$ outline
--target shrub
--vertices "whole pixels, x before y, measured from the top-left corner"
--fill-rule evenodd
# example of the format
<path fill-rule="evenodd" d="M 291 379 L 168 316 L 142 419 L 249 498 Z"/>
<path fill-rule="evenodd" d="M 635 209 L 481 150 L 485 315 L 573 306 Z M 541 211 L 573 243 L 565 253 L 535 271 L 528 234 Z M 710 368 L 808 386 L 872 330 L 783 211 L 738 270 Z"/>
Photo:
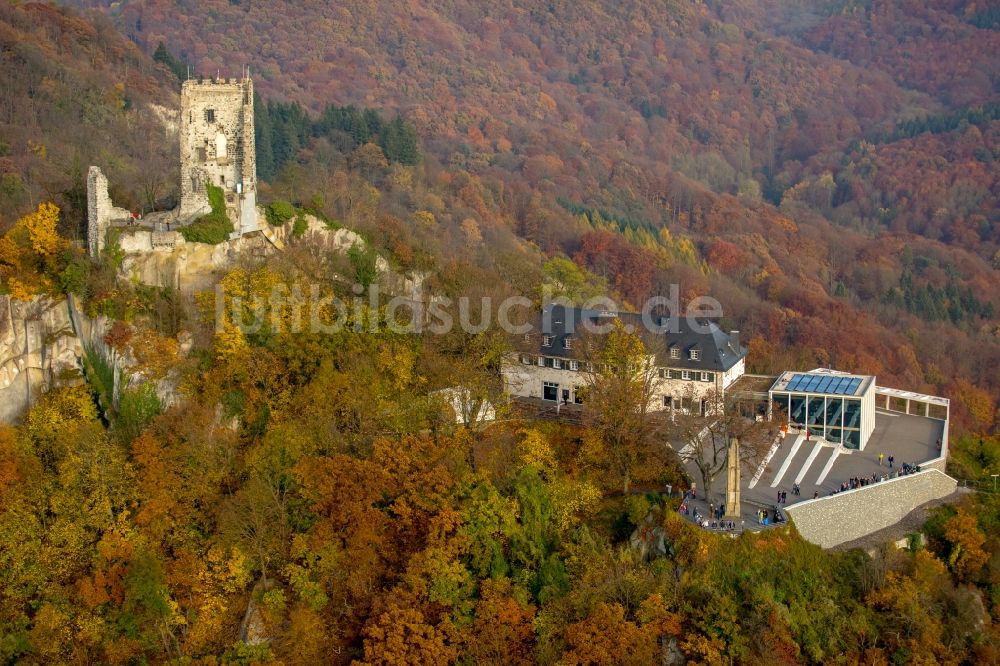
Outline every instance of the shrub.
<path fill-rule="evenodd" d="M 295 207 L 289 202 L 281 200 L 277 200 L 269 203 L 265 210 L 267 221 L 273 226 L 282 226 L 296 215 L 297 211 Z"/>
<path fill-rule="evenodd" d="M 295 218 L 292 231 L 292 236 L 297 238 L 303 235 L 308 230 L 308 222 L 303 213 L 299 213 Z"/>
<path fill-rule="evenodd" d="M 377 259 L 377 253 L 369 247 L 356 244 L 351 246 L 348 252 L 348 257 L 351 264 L 355 271 L 355 281 L 366 289 L 378 278 Z"/>
<path fill-rule="evenodd" d="M 59 281 L 62 291 L 68 294 L 74 294 L 82 297 L 87 294 L 88 279 L 91 271 L 88 260 L 82 257 L 75 257 L 68 262 L 65 269 L 59 274 Z"/>
<path fill-rule="evenodd" d="M 218 244 L 228 239 L 234 228 L 226 213 L 224 193 L 221 188 L 205 183 L 211 208 L 211 212 L 199 218 L 179 231 L 186 241 L 210 244 Z"/>

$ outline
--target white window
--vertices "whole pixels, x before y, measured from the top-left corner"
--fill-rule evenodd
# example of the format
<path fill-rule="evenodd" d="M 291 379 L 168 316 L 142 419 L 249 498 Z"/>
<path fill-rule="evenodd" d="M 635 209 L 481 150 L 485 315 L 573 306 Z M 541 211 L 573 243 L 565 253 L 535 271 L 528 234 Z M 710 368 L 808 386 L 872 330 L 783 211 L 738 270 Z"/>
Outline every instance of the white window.
<path fill-rule="evenodd" d="M 568 337 L 567 337 L 563 339 L 563 347 L 566 349 L 572 349 L 572 339 Z"/>
<path fill-rule="evenodd" d="M 573 371 L 578 371 L 580 367 L 580 366 L 579 362 L 575 360 L 571 360 L 567 363 L 569 363 L 569 369 Z"/>
<path fill-rule="evenodd" d="M 534 360 L 531 355 L 525 354 L 521 354 L 521 362 L 526 365 L 534 365 Z"/>
<path fill-rule="evenodd" d="M 689 353 L 690 355 L 690 359 L 693 360 L 699 360 L 700 358 L 700 350 L 698 349 L 691 349 Z"/>
<path fill-rule="evenodd" d="M 559 386 L 557 383 L 543 382 L 543 400 L 554 401 L 558 401 Z"/>
<path fill-rule="evenodd" d="M 702 372 L 701 375 L 701 380 L 706 382 L 711 381 L 712 381 L 711 373 L 706 372 Z"/>
<path fill-rule="evenodd" d="M 531 335 L 530 333 L 526 333 L 524 336 L 524 342 L 529 343 L 531 342 Z"/>
<path fill-rule="evenodd" d="M 562 369 L 562 360 L 560 359 L 553 359 L 553 368 L 556 369 Z"/>
<path fill-rule="evenodd" d="M 691 372 L 687 370 L 683 370 L 681 374 L 683 380 L 689 380 L 693 377 L 691 377 Z"/>
<path fill-rule="evenodd" d="M 672 347 L 670 350 L 670 357 L 674 359 L 679 359 L 680 357 L 680 349 L 677 347 Z"/>
<path fill-rule="evenodd" d="M 658 371 L 658 377 L 662 379 L 664 379 L 668 377 L 668 370 L 664 368 L 659 368 Z"/>
<path fill-rule="evenodd" d="M 548 335 L 543 335 L 542 338 L 542 345 L 546 347 L 550 347 L 552 342 L 552 336 Z"/>

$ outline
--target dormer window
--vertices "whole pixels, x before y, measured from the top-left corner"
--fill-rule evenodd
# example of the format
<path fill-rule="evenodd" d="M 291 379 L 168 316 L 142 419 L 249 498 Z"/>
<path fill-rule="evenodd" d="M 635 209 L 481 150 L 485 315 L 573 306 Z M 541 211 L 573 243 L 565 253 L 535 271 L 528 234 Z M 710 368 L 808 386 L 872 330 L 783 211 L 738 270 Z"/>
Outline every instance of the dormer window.
<path fill-rule="evenodd" d="M 550 335 L 543 335 L 542 338 L 542 346 L 547 347 L 551 347 L 552 345 L 552 336 Z"/>
<path fill-rule="evenodd" d="M 563 348 L 568 350 L 573 348 L 572 347 L 572 339 L 568 337 L 566 337 L 565 339 L 564 337 L 562 344 L 563 344 Z"/>
<path fill-rule="evenodd" d="M 689 360 L 700 360 L 701 356 L 699 349 L 693 349 L 689 350 Z"/>
<path fill-rule="evenodd" d="M 674 347 L 670 348 L 670 358 L 675 359 L 679 359 L 680 357 L 680 349 L 677 347 Z"/>

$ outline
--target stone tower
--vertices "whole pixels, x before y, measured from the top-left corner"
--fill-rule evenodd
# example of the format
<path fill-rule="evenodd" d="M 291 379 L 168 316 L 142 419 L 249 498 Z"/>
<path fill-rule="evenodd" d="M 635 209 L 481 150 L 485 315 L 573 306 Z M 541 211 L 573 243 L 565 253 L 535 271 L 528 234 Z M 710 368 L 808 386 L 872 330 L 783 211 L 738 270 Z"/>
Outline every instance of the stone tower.
<path fill-rule="evenodd" d="M 256 199 L 256 176 L 252 80 L 246 76 L 242 79 L 191 79 L 183 82 L 181 98 L 180 139 L 181 188 L 180 218 L 184 220 L 208 212 L 210 208 L 205 184 L 209 183 L 222 189 L 225 199 L 227 214 L 240 234 L 257 229 Z"/>

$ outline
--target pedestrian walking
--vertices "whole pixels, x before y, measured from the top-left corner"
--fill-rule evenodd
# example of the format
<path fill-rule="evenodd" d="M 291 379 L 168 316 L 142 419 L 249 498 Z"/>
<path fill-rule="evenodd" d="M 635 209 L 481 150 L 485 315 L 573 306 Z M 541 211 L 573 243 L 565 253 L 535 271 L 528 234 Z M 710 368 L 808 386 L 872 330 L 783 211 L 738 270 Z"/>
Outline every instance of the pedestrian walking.
<path fill-rule="evenodd" d="M 883 452 L 880 452 L 878 457 L 879 465 L 880 466 L 882 466 L 885 455 Z"/>
<path fill-rule="evenodd" d="M 890 454 L 888 457 L 888 464 L 890 469 L 892 469 L 894 464 L 894 456 Z"/>

